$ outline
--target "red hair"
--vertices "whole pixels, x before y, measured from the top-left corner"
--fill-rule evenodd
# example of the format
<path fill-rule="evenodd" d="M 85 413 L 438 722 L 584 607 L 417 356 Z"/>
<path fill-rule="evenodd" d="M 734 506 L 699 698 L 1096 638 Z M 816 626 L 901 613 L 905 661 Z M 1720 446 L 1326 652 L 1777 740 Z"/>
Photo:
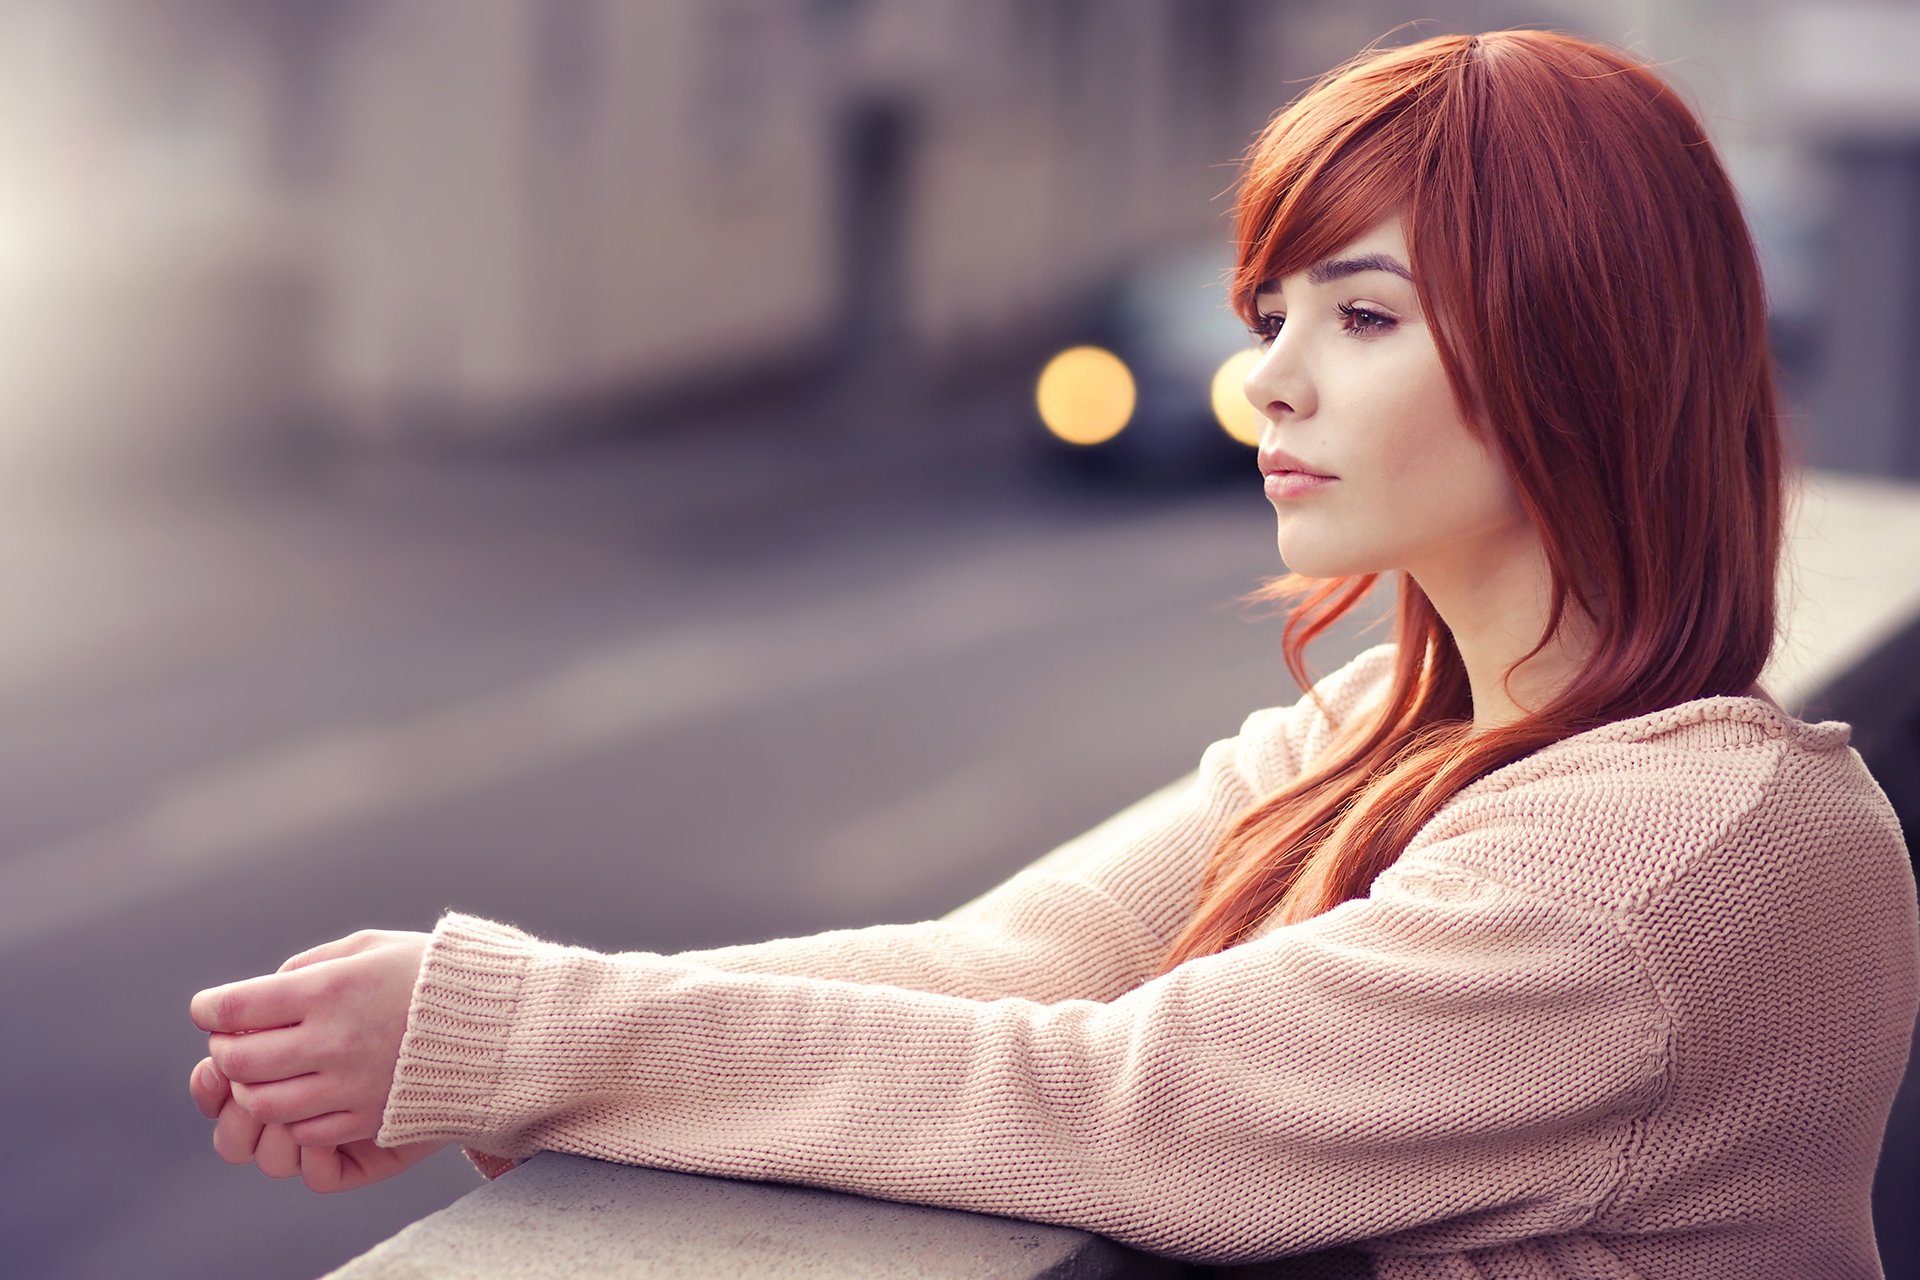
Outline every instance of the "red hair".
<path fill-rule="evenodd" d="M 1619 50 L 1544 30 L 1509 30 L 1369 49 L 1330 71 L 1268 124 L 1244 159 L 1235 210 L 1239 256 L 1230 282 L 1231 304 L 1252 325 L 1256 290 L 1337 251 L 1398 210 L 1404 219 L 1418 296 L 1461 413 L 1507 467 L 1551 567 L 1551 611 L 1536 653 L 1578 608 L 1595 647 L 1585 667 L 1553 701 L 1515 722 L 1473 733 L 1468 674 L 1449 630 L 1413 578 L 1401 574 L 1396 617 L 1398 659 L 1383 704 L 1351 719 L 1301 777 L 1245 810 L 1212 853 L 1197 909 L 1163 966 L 1230 947 L 1264 922 L 1297 923 L 1364 893 L 1440 806 L 1470 781 L 1571 734 L 1705 696 L 1748 694 L 1776 641 L 1776 578 L 1785 535 L 1787 448 L 1778 412 L 1761 271 L 1735 192 L 1696 116 L 1649 65 Z M 1303 649 L 1369 592 L 1378 574 L 1317 580 L 1291 573 L 1266 582 L 1250 599 L 1293 602 L 1282 641 L 1288 670 L 1311 695 Z"/>

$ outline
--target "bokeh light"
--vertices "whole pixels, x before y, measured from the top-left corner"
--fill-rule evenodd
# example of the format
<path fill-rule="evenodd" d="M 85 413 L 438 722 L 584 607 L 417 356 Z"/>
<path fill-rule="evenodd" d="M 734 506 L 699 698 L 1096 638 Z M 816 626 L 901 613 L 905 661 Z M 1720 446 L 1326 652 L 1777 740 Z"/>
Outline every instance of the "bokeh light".
<path fill-rule="evenodd" d="M 1046 427 L 1058 438 L 1077 445 L 1094 445 L 1115 437 L 1132 417 L 1136 401 L 1136 382 L 1124 362 L 1112 352 L 1093 346 L 1077 346 L 1058 353 L 1046 364 L 1038 379 L 1036 391 L 1037 410 Z"/>
<path fill-rule="evenodd" d="M 1211 404 L 1216 419 L 1231 438 L 1251 446 L 1257 446 L 1261 428 L 1261 417 L 1244 394 L 1244 381 L 1260 357 L 1257 351 L 1248 349 L 1236 353 L 1221 364 L 1214 375 L 1211 387 Z"/>

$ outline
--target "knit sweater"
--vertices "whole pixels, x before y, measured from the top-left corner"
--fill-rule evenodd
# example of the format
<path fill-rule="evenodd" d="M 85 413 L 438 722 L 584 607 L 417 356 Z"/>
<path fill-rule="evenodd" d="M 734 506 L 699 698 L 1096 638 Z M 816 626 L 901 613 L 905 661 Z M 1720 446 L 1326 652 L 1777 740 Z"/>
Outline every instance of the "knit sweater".
<path fill-rule="evenodd" d="M 1579 733 L 1485 775 L 1454 795 L 1360 898 L 1153 976 L 1194 904 L 1209 851 L 1238 813 L 1298 775 L 1389 680 L 1395 646 L 1383 643 L 1316 683 L 1331 719 L 1310 699 L 1256 711 L 1202 754 L 1196 773 L 1147 797 L 943 918 L 675 954 L 594 951 L 540 940 L 508 924 L 450 910 L 436 925 L 420 971 L 378 1143 L 456 1140 L 489 1177 L 542 1148 L 689 1172 L 804 1184 L 1084 1228 L 1158 1254 L 1224 1266 L 1290 1258 L 1272 1274 L 1391 1277 L 1878 1277 L 1870 1187 L 1920 1005 L 1920 931 L 1913 873 L 1894 813 L 1838 720 L 1807 724 L 1760 698 L 1711 696 Z"/>

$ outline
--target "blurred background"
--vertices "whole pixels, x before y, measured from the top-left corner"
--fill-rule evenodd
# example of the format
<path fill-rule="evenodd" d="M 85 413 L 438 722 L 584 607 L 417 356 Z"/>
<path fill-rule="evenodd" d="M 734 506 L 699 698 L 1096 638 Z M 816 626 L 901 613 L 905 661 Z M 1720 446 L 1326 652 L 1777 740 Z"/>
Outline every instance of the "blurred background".
<path fill-rule="evenodd" d="M 1387 42 L 1528 23 L 1609 39 L 1662 60 L 1708 120 L 1762 243 L 1785 385 L 1813 465 L 1903 486 L 1920 477 L 1920 5 L 1195 0 L 0 0 L 0 941 L 16 1153 L 0 1176 L 9 1275 L 316 1277 L 479 1183 L 452 1153 L 368 1192 L 327 1198 L 219 1161 L 185 1083 L 206 1042 L 186 1016 L 189 996 L 361 927 L 426 930 L 451 907 L 601 950 L 674 950 L 942 913 L 1193 765 L 1250 710 L 1299 696 L 1279 657 L 1280 624 L 1237 603 L 1279 564 L 1233 369 L 1248 343 L 1221 296 L 1236 159 L 1263 123 L 1321 71 L 1413 18 Z M 1385 637 L 1376 607 L 1315 646 L 1319 673 Z M 1890 1276 L 1912 1237 L 1904 1214 L 1881 1225 Z"/>

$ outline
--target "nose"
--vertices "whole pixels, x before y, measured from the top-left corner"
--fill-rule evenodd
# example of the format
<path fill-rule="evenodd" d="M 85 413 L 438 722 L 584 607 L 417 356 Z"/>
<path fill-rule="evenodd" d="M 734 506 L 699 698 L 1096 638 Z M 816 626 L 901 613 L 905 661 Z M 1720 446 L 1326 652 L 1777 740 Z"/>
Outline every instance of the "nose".
<path fill-rule="evenodd" d="M 1297 348 L 1299 339 L 1292 339 L 1284 328 L 1248 371 L 1243 382 L 1243 393 L 1262 418 L 1270 423 L 1289 417 L 1298 418 L 1310 415 L 1313 411 L 1312 389 Z"/>

